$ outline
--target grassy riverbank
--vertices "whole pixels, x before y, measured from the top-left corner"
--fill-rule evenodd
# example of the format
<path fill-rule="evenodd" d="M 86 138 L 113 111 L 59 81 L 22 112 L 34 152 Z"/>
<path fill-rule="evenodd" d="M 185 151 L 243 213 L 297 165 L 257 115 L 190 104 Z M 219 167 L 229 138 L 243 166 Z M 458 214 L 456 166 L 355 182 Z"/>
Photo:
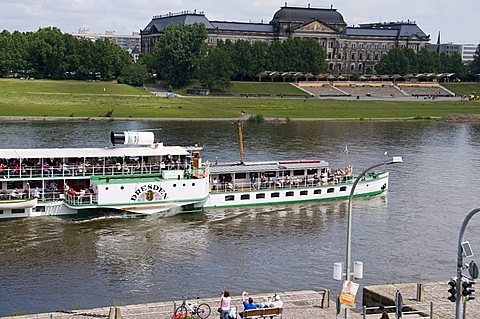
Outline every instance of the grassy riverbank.
<path fill-rule="evenodd" d="M 260 114 L 265 117 L 282 118 L 380 119 L 396 119 L 409 118 L 424 119 L 442 117 L 452 114 L 480 114 L 480 103 L 465 101 L 429 101 L 425 100 L 407 101 L 388 101 L 297 99 L 263 98 L 213 98 L 209 97 L 165 98 L 148 95 L 143 89 L 109 83 L 91 83 L 75 81 L 52 81 L 0 80 L 0 116 L 68 117 L 141 118 L 237 118 L 243 113 Z"/>
<path fill-rule="evenodd" d="M 473 93 L 471 92 L 477 92 L 477 94 L 480 94 L 480 83 L 448 83 L 444 84 L 441 84 L 451 91 L 457 94 L 467 96 L 471 94 Z"/>

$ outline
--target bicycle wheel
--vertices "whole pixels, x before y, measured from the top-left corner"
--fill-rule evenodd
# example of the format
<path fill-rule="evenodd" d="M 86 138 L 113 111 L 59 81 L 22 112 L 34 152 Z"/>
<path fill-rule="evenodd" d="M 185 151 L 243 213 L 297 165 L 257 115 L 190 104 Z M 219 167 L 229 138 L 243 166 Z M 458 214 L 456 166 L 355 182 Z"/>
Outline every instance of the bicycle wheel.
<path fill-rule="evenodd" d="M 175 313 L 175 315 L 180 314 L 184 317 L 187 317 L 188 313 L 188 311 L 185 305 L 180 305 L 180 306 L 176 308 Z"/>
<path fill-rule="evenodd" d="M 210 314 L 211 313 L 211 309 L 209 305 L 205 303 L 201 303 L 203 304 L 199 304 L 196 310 L 196 313 L 198 317 L 202 319 L 206 319 Z"/>

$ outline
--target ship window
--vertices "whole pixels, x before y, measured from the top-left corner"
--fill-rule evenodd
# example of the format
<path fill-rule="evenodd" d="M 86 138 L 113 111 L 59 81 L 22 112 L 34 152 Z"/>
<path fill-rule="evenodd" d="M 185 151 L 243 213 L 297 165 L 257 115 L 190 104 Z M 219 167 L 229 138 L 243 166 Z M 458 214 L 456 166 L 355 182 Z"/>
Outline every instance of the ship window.
<path fill-rule="evenodd" d="M 183 184 L 183 187 L 187 186 L 185 185 L 187 184 Z"/>
<path fill-rule="evenodd" d="M 124 190 L 124 186 L 121 186 L 120 189 L 123 190 Z"/>
<path fill-rule="evenodd" d="M 275 192 L 271 194 L 271 198 L 279 198 L 280 197 L 280 193 L 279 192 Z"/>
<path fill-rule="evenodd" d="M 250 195 L 248 194 L 243 194 L 245 195 L 241 195 L 241 200 L 249 200 L 250 199 Z"/>
<path fill-rule="evenodd" d="M 236 173 L 235 176 L 236 179 L 246 179 L 247 175 L 246 177 L 246 173 Z"/>
<path fill-rule="evenodd" d="M 192 183 L 193 188 L 196 184 L 194 183 Z"/>
<path fill-rule="evenodd" d="M 313 175 L 319 171 L 316 169 L 308 169 L 307 171 L 307 175 Z"/>
<path fill-rule="evenodd" d="M 108 191 L 109 189 L 109 187 L 106 187 L 105 190 Z"/>
<path fill-rule="evenodd" d="M 329 188 L 327 191 L 327 193 L 334 193 L 334 188 Z"/>
<path fill-rule="evenodd" d="M 303 171 L 305 170 L 294 170 L 294 175 L 297 176 L 303 176 L 305 172 Z"/>
<path fill-rule="evenodd" d="M 4 213 L 3 210 L 0 210 L 0 214 L 3 214 Z"/>
<path fill-rule="evenodd" d="M 270 172 L 266 172 L 265 175 L 267 177 L 274 177 L 276 176 L 276 172 L 274 171 L 268 171 Z"/>
<path fill-rule="evenodd" d="M 25 210 L 23 209 L 12 209 L 11 212 L 11 214 L 24 214 L 25 212 Z"/>
<path fill-rule="evenodd" d="M 348 189 L 347 188 L 346 186 L 342 186 L 340 189 L 340 192 L 344 192 Z"/>
<path fill-rule="evenodd" d="M 225 196 L 225 201 L 234 201 L 235 197 L 234 195 L 227 195 L 229 196 Z"/>
<path fill-rule="evenodd" d="M 256 199 L 264 199 L 265 198 L 265 194 L 263 193 L 258 194 L 256 195 Z"/>
<path fill-rule="evenodd" d="M 314 189 L 314 194 L 317 195 L 321 194 L 322 192 L 322 190 L 320 189 L 316 189 L 315 191 Z"/>
<path fill-rule="evenodd" d="M 178 185 L 174 184 L 173 183 L 173 187 L 176 187 Z"/>
<path fill-rule="evenodd" d="M 23 182 L 21 181 L 15 181 L 13 182 L 7 182 L 7 189 L 15 189 L 15 188 L 19 189 L 23 189 Z"/>
<path fill-rule="evenodd" d="M 303 196 L 307 196 L 308 195 L 308 191 L 304 190 L 305 191 L 300 191 L 300 195 Z"/>
<path fill-rule="evenodd" d="M 292 191 L 288 191 L 290 192 L 286 192 L 286 196 L 289 197 L 293 197 L 294 196 L 294 192 Z"/>

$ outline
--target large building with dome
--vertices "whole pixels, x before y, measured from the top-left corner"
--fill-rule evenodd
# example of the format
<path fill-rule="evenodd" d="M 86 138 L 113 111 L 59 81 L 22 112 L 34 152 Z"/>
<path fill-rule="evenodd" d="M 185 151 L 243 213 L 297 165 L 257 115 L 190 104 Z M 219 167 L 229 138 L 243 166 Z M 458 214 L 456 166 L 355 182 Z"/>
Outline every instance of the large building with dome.
<path fill-rule="evenodd" d="M 375 72 L 375 66 L 383 55 L 393 48 L 410 48 L 417 52 L 424 48 L 430 40 L 430 36 L 425 34 L 414 21 L 368 23 L 353 27 L 348 27 L 341 13 L 333 8 L 293 7 L 284 4 L 274 15 L 272 20 L 268 23 L 252 23 L 225 21 L 212 21 L 207 18 L 204 12 L 191 11 L 155 16 L 141 32 L 141 53 L 150 53 L 168 25 L 176 23 L 192 24 L 197 23 L 204 24 L 208 33 L 207 44 L 214 45 L 219 41 L 232 40 L 230 41 L 245 40 L 252 42 L 259 41 L 270 43 L 284 40 L 290 37 L 312 38 L 318 40 L 326 49 L 329 73 L 336 74 L 370 74 Z M 277 70 L 281 71 L 295 71 L 293 70 Z"/>

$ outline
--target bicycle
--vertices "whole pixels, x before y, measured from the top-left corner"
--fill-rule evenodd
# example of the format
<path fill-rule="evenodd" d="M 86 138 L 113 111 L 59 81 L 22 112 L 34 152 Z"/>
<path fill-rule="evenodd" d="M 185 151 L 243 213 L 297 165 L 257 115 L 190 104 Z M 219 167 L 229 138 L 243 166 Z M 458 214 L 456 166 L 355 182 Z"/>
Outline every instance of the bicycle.
<path fill-rule="evenodd" d="M 198 305 L 195 303 L 188 302 L 188 297 L 183 296 L 183 302 L 180 306 L 175 309 L 175 315 L 180 314 L 184 317 L 186 317 L 190 315 L 193 315 L 201 319 L 206 319 L 211 313 L 211 309 L 209 305 L 205 303 L 202 303 Z"/>

